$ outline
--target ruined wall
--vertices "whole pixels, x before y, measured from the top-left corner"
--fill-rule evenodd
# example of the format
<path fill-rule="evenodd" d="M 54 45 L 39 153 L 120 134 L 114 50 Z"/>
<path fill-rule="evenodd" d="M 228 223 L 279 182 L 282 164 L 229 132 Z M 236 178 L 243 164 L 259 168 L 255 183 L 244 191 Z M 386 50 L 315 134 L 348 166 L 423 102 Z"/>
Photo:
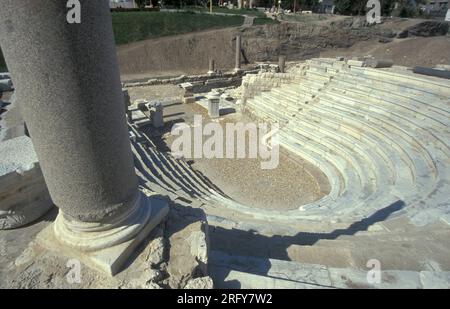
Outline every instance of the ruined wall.
<path fill-rule="evenodd" d="M 240 92 L 241 96 L 242 103 L 245 103 L 247 99 L 253 98 L 255 96 L 260 94 L 261 92 L 270 91 L 272 88 L 282 86 L 280 84 L 293 83 L 301 77 L 302 73 L 297 74 L 289 73 L 283 73 L 263 72 L 265 73 L 253 74 L 249 74 L 245 75 L 242 79 L 242 84 L 238 91 Z M 296 72 L 300 72 L 303 70 L 303 66 L 300 68 L 296 68 Z"/>

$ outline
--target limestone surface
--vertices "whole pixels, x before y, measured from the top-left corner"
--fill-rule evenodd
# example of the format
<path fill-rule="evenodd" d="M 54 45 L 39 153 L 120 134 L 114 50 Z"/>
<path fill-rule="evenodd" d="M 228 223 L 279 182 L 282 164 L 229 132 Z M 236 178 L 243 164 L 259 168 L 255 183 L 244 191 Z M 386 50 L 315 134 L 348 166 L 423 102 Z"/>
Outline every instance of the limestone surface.
<path fill-rule="evenodd" d="M 10 140 L 1 142 L 0 149 L 0 229 L 8 229 L 20 227 L 37 219 L 47 212 L 53 205 L 36 156 L 30 137 L 22 136 Z"/>

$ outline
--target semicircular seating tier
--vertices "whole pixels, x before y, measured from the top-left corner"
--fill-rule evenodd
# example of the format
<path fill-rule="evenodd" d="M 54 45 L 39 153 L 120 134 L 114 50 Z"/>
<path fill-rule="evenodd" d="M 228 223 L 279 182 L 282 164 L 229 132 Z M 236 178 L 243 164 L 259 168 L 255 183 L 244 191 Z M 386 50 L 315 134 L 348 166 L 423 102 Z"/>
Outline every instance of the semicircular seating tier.
<path fill-rule="evenodd" d="M 290 78 L 271 73 L 248 76 L 244 82 L 244 93 L 254 93 L 253 97 L 245 98 L 246 109 L 261 118 L 280 124 L 280 142 L 282 146 L 315 164 L 327 175 L 332 187 L 331 193 L 320 201 L 299 207 L 302 216 L 320 216 L 324 211 L 331 217 L 338 217 L 344 214 L 355 217 L 365 217 L 390 205 L 403 204 L 401 213 L 407 213 L 414 223 L 421 225 L 450 214 L 450 182 L 450 80 L 415 74 L 403 66 L 381 69 L 348 66 L 346 62 L 333 59 L 311 59 L 289 71 Z M 259 80 L 264 80 L 265 91 L 270 84 L 277 86 L 268 91 L 258 92 Z"/>
<path fill-rule="evenodd" d="M 281 146 L 315 165 L 327 175 L 331 186 L 331 193 L 312 204 L 300 205 L 296 210 L 272 210 L 256 209 L 230 199 L 207 179 L 195 171 L 183 160 L 175 159 L 167 153 L 160 152 L 147 135 L 134 131 L 138 138 L 132 145 L 138 171 L 143 186 L 182 201 L 198 203 L 203 207 L 227 209 L 257 219 L 292 221 L 302 219 L 328 221 L 338 220 L 351 222 L 362 219 L 389 207 L 398 207 L 397 215 L 408 215 L 415 224 L 424 225 L 442 217 L 450 218 L 450 99 L 450 81 L 416 74 L 404 67 L 378 69 L 348 66 L 346 62 L 325 58 L 309 60 L 292 68 L 286 73 L 263 73 L 244 76 L 242 88 L 245 109 L 257 117 L 280 125 L 280 142 Z"/>

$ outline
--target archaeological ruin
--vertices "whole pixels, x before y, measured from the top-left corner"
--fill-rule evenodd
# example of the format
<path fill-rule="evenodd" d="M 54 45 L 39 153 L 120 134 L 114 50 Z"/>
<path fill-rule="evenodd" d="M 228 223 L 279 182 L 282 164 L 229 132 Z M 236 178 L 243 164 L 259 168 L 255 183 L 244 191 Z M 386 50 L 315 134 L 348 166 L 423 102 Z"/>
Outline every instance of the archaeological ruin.
<path fill-rule="evenodd" d="M 50 1 L 44 6 L 33 0 L 0 0 L 0 44 L 10 73 L 0 74 L 0 288 L 273 289 L 350 288 L 450 288 L 450 69 L 449 64 L 405 66 L 386 55 L 322 56 L 299 60 L 281 49 L 271 61 L 247 61 L 248 39 L 244 30 L 234 32 L 228 44 L 232 54 L 229 67 L 220 67 L 221 60 L 215 53 L 204 59 L 204 73 L 160 76 L 126 80 L 121 76 L 108 2 L 82 1 L 82 23 L 67 24 L 65 1 Z"/>

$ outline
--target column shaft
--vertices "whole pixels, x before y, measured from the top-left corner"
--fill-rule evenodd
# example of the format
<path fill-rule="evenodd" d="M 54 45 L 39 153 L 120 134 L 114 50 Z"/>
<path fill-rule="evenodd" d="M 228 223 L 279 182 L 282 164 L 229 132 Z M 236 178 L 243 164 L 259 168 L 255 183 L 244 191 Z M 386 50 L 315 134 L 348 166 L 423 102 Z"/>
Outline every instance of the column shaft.
<path fill-rule="evenodd" d="M 285 73 L 285 66 L 286 56 L 279 56 L 279 67 L 280 73 Z"/>
<path fill-rule="evenodd" d="M 236 38 L 236 52 L 235 65 L 235 69 L 239 70 L 240 68 L 241 70 L 241 35 L 237 35 Z"/>
<path fill-rule="evenodd" d="M 213 59 L 209 59 L 209 72 L 212 72 L 212 74 L 215 70 L 215 61 Z"/>
<path fill-rule="evenodd" d="M 0 44 L 15 83 L 18 100 L 22 103 L 21 110 L 28 127 L 47 184 L 54 203 L 71 219 L 86 222 L 100 222 L 106 218 L 121 215 L 136 198 L 138 193 L 137 182 L 124 113 L 123 100 L 108 1 L 81 0 L 81 24 L 69 24 L 66 18 L 67 14 L 66 1 L 54 0 L 41 1 L 29 0 L 2 0 L 0 14 Z"/>

